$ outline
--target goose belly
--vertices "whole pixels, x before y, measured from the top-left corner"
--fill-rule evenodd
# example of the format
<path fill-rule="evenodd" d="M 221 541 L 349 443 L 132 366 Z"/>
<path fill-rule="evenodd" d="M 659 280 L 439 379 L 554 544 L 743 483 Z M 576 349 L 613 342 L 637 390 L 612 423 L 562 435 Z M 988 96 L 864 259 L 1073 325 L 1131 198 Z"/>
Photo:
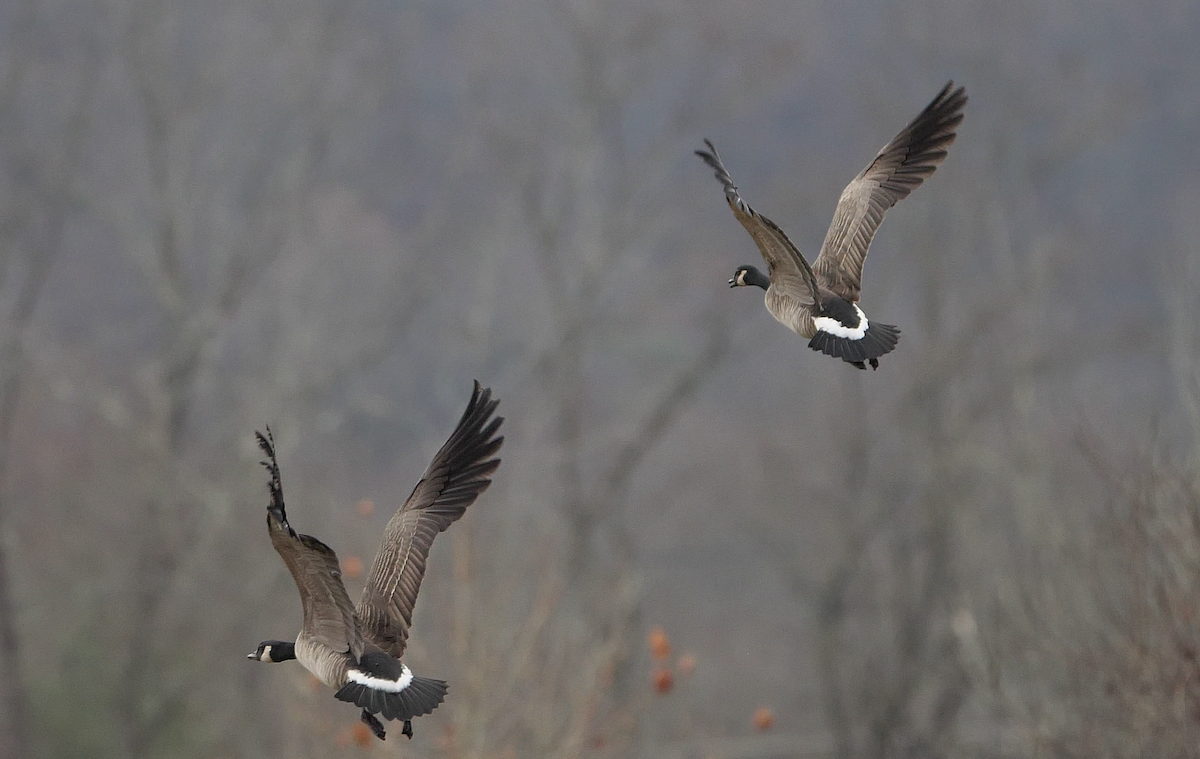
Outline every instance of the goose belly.
<path fill-rule="evenodd" d="M 765 306 L 776 320 L 801 336 L 810 339 L 816 334 L 811 308 L 809 304 L 777 291 L 773 287 L 768 289 L 765 298 Z"/>
<path fill-rule="evenodd" d="M 300 664 L 327 686 L 334 688 L 340 688 L 346 681 L 346 672 L 348 665 L 346 653 L 334 651 L 310 637 L 306 636 L 302 633 L 297 639 L 295 649 L 296 657 Z"/>

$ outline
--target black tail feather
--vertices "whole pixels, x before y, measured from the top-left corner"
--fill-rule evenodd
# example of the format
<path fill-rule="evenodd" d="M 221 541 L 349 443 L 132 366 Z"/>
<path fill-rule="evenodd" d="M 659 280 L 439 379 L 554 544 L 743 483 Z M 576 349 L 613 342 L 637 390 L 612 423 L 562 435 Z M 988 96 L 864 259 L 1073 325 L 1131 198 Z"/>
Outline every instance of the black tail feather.
<path fill-rule="evenodd" d="M 334 694 L 338 699 L 353 703 L 372 714 L 381 714 L 387 720 L 407 720 L 430 713 L 443 701 L 448 689 L 446 682 L 430 678 L 414 677 L 407 687 L 397 693 L 374 688 L 352 681 L 345 684 Z"/>
<path fill-rule="evenodd" d="M 862 341 L 849 341 L 844 344 L 846 354 L 852 363 L 855 362 L 860 363 L 866 360 L 866 356 L 864 350 L 864 345 Z"/>
<path fill-rule="evenodd" d="M 896 326 L 871 322 L 861 339 L 853 339 L 840 337 L 819 329 L 807 345 L 814 350 L 833 357 L 841 359 L 856 366 L 869 361 L 873 367 L 877 365 L 878 358 L 894 350 L 899 341 L 900 330 Z"/>

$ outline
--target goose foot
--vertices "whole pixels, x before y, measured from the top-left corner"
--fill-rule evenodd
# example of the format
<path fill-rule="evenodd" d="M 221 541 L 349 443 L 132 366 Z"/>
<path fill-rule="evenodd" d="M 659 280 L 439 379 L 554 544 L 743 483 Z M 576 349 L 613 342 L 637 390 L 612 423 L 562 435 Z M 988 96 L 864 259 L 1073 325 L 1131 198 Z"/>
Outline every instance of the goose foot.
<path fill-rule="evenodd" d="M 414 736 L 411 720 L 406 720 L 403 725 L 402 734 L 406 736 L 411 740 Z"/>
<path fill-rule="evenodd" d="M 872 369 L 873 370 L 877 370 L 879 365 L 878 359 L 874 358 L 869 359 L 869 363 Z"/>
<path fill-rule="evenodd" d="M 848 362 L 857 368 L 861 370 L 865 370 L 866 368 L 864 362 L 860 361 Z"/>
<path fill-rule="evenodd" d="M 361 715 L 361 719 L 372 731 L 375 736 L 381 740 L 385 740 L 385 729 L 378 719 L 376 718 L 365 709 L 363 709 Z M 409 729 L 409 736 L 411 739 L 411 729 Z"/>

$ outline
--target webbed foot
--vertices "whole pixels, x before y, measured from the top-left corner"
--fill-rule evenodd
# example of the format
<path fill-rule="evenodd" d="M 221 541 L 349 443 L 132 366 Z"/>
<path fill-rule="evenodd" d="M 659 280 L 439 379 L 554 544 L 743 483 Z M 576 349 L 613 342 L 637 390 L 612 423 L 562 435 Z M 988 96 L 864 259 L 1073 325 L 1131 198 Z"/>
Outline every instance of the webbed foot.
<path fill-rule="evenodd" d="M 879 365 L 878 359 L 874 358 L 869 359 L 869 363 L 872 369 L 873 370 L 877 370 Z"/>
<path fill-rule="evenodd" d="M 378 739 L 385 740 L 385 729 L 380 721 L 365 709 L 363 709 L 361 715 L 361 721 L 367 725 Z M 410 735 L 411 738 L 411 729 L 409 729 Z"/>
<path fill-rule="evenodd" d="M 402 734 L 406 736 L 411 740 L 413 737 L 413 730 L 411 720 L 406 720 L 403 725 Z"/>

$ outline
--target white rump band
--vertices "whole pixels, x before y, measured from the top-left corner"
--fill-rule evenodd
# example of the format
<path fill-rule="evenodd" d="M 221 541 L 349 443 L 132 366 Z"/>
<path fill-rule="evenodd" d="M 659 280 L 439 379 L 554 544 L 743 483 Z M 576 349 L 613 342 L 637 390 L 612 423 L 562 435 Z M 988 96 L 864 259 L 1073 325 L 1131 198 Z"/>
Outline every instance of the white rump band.
<path fill-rule="evenodd" d="M 373 689 L 391 692 L 399 692 L 406 688 L 413 680 L 413 674 L 406 665 L 402 664 L 402 676 L 396 681 L 373 677 L 357 669 L 350 669 L 347 673 L 348 679 L 352 681 Z"/>
<path fill-rule="evenodd" d="M 835 319 L 828 317 L 817 317 L 813 319 L 816 329 L 839 337 L 855 340 L 862 339 L 869 327 L 868 319 L 855 303 L 854 308 L 859 317 L 859 326 L 852 328 L 846 327 Z"/>

